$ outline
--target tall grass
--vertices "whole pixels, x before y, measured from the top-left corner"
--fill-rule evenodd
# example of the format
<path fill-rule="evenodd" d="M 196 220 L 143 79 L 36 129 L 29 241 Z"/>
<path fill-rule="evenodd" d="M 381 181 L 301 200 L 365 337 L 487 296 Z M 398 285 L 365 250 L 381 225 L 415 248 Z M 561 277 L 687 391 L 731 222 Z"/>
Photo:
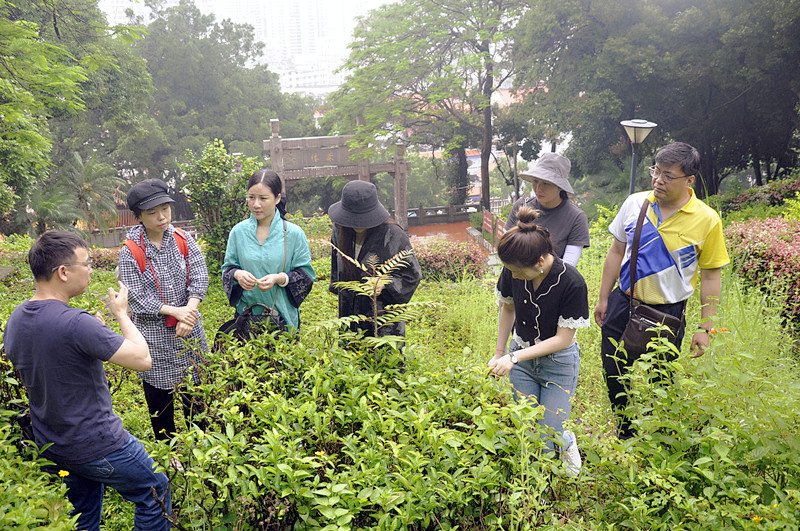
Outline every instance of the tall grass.
<path fill-rule="evenodd" d="M 578 332 L 582 363 L 572 416 L 567 425 L 575 431 L 586 463 L 578 481 L 566 481 L 555 468 L 537 462 L 528 467 L 511 467 L 512 475 L 485 476 L 482 442 L 458 438 L 471 457 L 457 461 L 464 471 L 474 468 L 488 488 L 517 497 L 502 509 L 504 528 L 633 529 L 783 529 L 795 526 L 800 514 L 800 439 L 800 383 L 795 340 L 783 329 L 778 305 L 759 291 L 746 289 L 730 270 L 725 270 L 720 310 L 707 354 L 694 360 L 684 353 L 674 365 L 670 386 L 651 386 L 644 379 L 646 363 L 633 372 L 634 415 L 641 435 L 625 445 L 616 440 L 599 357 L 600 331 L 596 325 Z M 385 376 L 362 355 L 347 353 L 314 331 L 314 324 L 336 315 L 336 301 L 325 280 L 318 282 L 303 305 L 303 326 L 297 348 L 283 347 L 277 362 L 288 372 L 276 383 L 271 372 L 248 377 L 248 387 L 223 397 L 218 405 L 232 429 L 203 435 L 185 430 L 174 451 L 185 453 L 201 467 L 175 479 L 182 488 L 208 489 L 215 479 L 233 484 L 262 481 L 253 476 L 239 476 L 253 462 L 267 459 L 239 441 L 240 403 L 271 404 L 257 424 L 262 437 L 285 429 L 327 446 L 324 460 L 303 442 L 268 459 L 295 463 L 312 471 L 311 479 L 337 476 L 370 488 L 357 464 L 333 463 L 331 451 L 360 433 L 348 416 L 391 428 L 392 442 L 378 438 L 351 451 L 371 456 L 369 463 L 376 471 L 390 462 L 389 474 L 416 487 L 391 483 L 395 493 L 441 495 L 435 462 L 413 470 L 403 469 L 402 458 L 418 467 L 428 448 L 406 446 L 412 439 L 434 444 L 450 414 L 467 429 L 482 418 L 478 406 L 492 415 L 481 420 L 481 428 L 503 452 L 536 453 L 525 445 L 537 439 L 524 427 L 501 433 L 521 412 L 504 409 L 511 400 L 506 383 L 482 376 L 496 341 L 497 311 L 493 279 L 466 278 L 459 282 L 422 283 L 414 299 L 441 303 L 407 326 L 407 373 Z M 138 379 L 128 371 L 109 369 L 115 408 L 125 423 L 166 466 L 170 448 L 153 440 Z M 596 302 L 608 237 L 597 229 L 578 267 L 589 285 L 590 311 Z M 201 309 L 209 339 L 232 314 L 218 280 L 214 279 Z M 30 295 L 33 285 L 24 263 L 18 274 L 0 287 L 0 315 L 4 320 L 13 307 Z M 105 529 L 125 529 L 132 517 L 131 507 L 111 492 L 106 503 Z M 325 522 L 323 515 L 340 509 L 330 495 L 314 494 L 325 502 L 302 498 L 317 523 Z M 111 272 L 95 271 L 90 291 L 101 293 L 114 282 Z M 323 433 L 306 427 L 312 406 L 329 423 Z M 225 469 L 209 449 L 215 445 L 229 451 L 234 469 Z M 699 323 L 699 303 L 695 295 L 687 309 L 689 331 Z M 364 503 L 345 486 L 337 486 L 352 512 Z M 296 494 L 301 497 L 328 487 L 298 481 Z M 189 490 L 180 495 L 183 504 L 196 503 L 202 492 Z M 458 487 L 472 504 L 476 493 L 463 481 Z M 434 500 L 424 499 L 419 506 L 402 506 L 424 513 Z M 464 529 L 492 529 L 478 519 Z M 378 521 L 355 512 L 352 522 Z M 278 481 L 276 473 L 262 471 L 264 481 Z M 206 529 L 200 521 L 183 523 L 189 528 Z M 369 396 L 366 406 L 347 397 Z M 343 434 L 332 429 L 337 426 L 349 427 Z M 252 351 L 235 354 L 247 360 Z M 38 474 L 33 464 L 26 473 Z M 221 528 L 237 529 L 235 522 Z M 285 380 L 291 372 L 297 382 Z M 194 444 L 203 452 L 193 455 Z M 9 429 L 0 418 L 0 429 Z M 268 416 L 278 414 L 280 423 Z M 504 454 L 507 463 L 515 456 Z"/>

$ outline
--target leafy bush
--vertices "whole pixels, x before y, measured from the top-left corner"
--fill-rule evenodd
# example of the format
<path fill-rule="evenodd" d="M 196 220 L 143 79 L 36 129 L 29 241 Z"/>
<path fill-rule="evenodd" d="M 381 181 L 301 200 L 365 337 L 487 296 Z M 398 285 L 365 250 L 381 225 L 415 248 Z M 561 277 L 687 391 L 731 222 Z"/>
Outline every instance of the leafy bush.
<path fill-rule="evenodd" d="M 184 174 L 186 185 L 183 190 L 192 203 L 209 248 L 205 258 L 210 272 L 219 271 L 223 261 L 229 233 L 233 226 L 247 216 L 247 209 L 244 202 L 247 181 L 252 173 L 261 167 L 261 163 L 257 157 L 239 157 L 227 152 L 221 140 L 216 140 L 212 143 L 207 144 L 199 155 L 195 155 L 191 150 L 187 150 L 186 156 L 189 161 L 178 165 Z"/>
<path fill-rule="evenodd" d="M 547 517 L 536 511 L 549 483 L 562 475 L 560 460 L 535 459 L 543 445 L 531 430 L 538 412 L 529 406 L 515 405 L 482 371 L 453 367 L 439 373 L 425 373 L 408 361 L 406 373 L 399 370 L 403 355 L 396 350 L 375 351 L 351 342 L 346 350 L 333 341 L 324 350 L 266 335 L 240 348 L 232 348 L 212 357 L 208 371 L 214 377 L 198 388 L 209 405 L 207 413 L 216 429 L 203 433 L 195 429 L 181 432 L 173 443 L 187 472 L 173 478 L 173 498 L 181 522 L 192 522 L 195 529 L 231 528 L 235 522 L 238 529 L 290 529 L 299 525 L 311 529 L 349 529 L 504 528 L 524 522 L 523 514 L 541 523 Z M 155 450 L 157 460 L 167 462 L 170 449 L 163 445 Z"/>
<path fill-rule="evenodd" d="M 322 259 L 326 258 L 330 259 L 331 253 L 330 241 L 332 228 L 332 223 L 327 214 L 314 214 L 312 217 L 304 218 L 301 211 L 298 210 L 295 214 L 288 216 L 288 220 L 302 228 L 305 233 L 309 243 L 312 260 Z"/>
<path fill-rule="evenodd" d="M 791 404 L 800 391 L 800 382 L 773 379 L 775 357 L 766 355 L 764 344 L 750 341 L 744 343 L 736 330 L 720 329 L 712 338 L 712 351 L 722 355 L 706 357 L 704 362 L 676 362 L 663 366 L 655 363 L 655 355 L 646 355 L 636 363 L 629 380 L 632 402 L 629 412 L 639 429 L 638 436 L 625 443 L 626 460 L 610 459 L 601 453 L 590 456 L 607 482 L 606 498 L 597 515 L 599 521 L 615 522 L 619 529 L 783 529 L 800 518 L 800 462 L 795 458 L 800 447 L 800 416 Z M 780 364 L 796 365 L 791 359 L 776 352 Z M 661 382 L 654 382 L 650 376 L 657 371 L 661 372 Z M 669 348 L 668 343 L 662 339 L 656 352 Z M 742 393 L 743 389 L 759 389 L 754 393 Z M 766 350 L 774 351 L 781 346 L 771 345 Z"/>
<path fill-rule="evenodd" d="M 756 203 L 743 206 L 738 210 L 730 211 L 722 215 L 723 225 L 726 227 L 735 222 L 745 222 L 752 219 L 763 219 L 777 217 L 783 214 L 787 208 L 783 205 L 769 205 L 761 203 Z"/>
<path fill-rule="evenodd" d="M 432 238 L 414 239 L 414 251 L 422 269 L 423 279 L 431 281 L 461 281 L 465 276 L 482 277 L 486 271 L 486 256 L 483 250 L 476 242 L 453 242 L 441 239 Z"/>
<path fill-rule="evenodd" d="M 800 220 L 800 193 L 798 193 L 797 197 L 793 199 L 788 200 L 785 204 L 784 217 L 795 220 Z"/>
<path fill-rule="evenodd" d="M 800 192 L 800 177 L 796 176 L 792 178 L 773 181 L 763 186 L 750 188 L 743 191 L 709 198 L 710 204 L 724 213 L 742 210 L 756 205 L 771 206 L 783 205 L 786 200 L 793 198 Z"/>
<path fill-rule="evenodd" d="M 287 215 L 288 220 L 297 225 L 304 231 L 309 240 L 314 239 L 330 240 L 332 228 L 333 224 L 327 214 L 319 214 L 317 213 L 310 217 L 303 217 L 302 211 L 299 210 L 292 214 Z"/>
<path fill-rule="evenodd" d="M 66 496 L 66 485 L 57 478 L 40 470 L 41 465 L 51 463 L 43 459 L 36 459 L 20 453 L 15 443 L 18 435 L 12 437 L 7 417 L 0 414 L 0 461 L 2 465 L 2 474 L 0 474 L 0 529 L 46 529 L 50 531 L 66 531 L 75 529 L 77 517 L 71 518 L 68 512 L 73 508 Z"/>
<path fill-rule="evenodd" d="M 733 223 L 724 230 L 732 256 L 732 265 L 743 279 L 751 284 L 777 293 L 784 303 L 784 309 L 787 314 L 795 317 L 800 316 L 800 241 L 797 236 L 800 232 L 800 219 L 769 218 L 767 219 Z"/>
<path fill-rule="evenodd" d="M 117 266 L 119 261 L 119 249 L 99 248 L 95 247 L 90 250 L 90 255 L 93 262 L 93 268 L 111 270 Z"/>

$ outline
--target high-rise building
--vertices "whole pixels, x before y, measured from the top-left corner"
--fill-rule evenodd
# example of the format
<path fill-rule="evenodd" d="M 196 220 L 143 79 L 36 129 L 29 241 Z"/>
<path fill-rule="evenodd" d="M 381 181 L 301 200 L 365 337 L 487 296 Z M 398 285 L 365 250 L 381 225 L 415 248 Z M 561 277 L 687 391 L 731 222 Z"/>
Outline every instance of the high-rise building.
<path fill-rule="evenodd" d="M 254 26 L 255 40 L 265 43 L 263 60 L 271 70 L 279 74 L 283 90 L 290 92 L 304 92 L 319 95 L 333 91 L 343 81 L 343 75 L 334 73 L 345 61 L 349 54 L 347 45 L 351 40 L 357 17 L 382 4 L 386 0 L 195 0 L 195 4 L 202 13 L 213 13 L 217 20 L 229 19 L 237 23 L 246 23 Z M 149 10 L 143 3 L 130 0 L 99 0 L 99 6 L 107 15 L 110 24 L 126 23 L 125 9 L 131 9 L 136 14 L 142 16 L 145 23 L 149 23 Z M 180 0 L 165 0 L 165 7 L 177 5 Z"/>

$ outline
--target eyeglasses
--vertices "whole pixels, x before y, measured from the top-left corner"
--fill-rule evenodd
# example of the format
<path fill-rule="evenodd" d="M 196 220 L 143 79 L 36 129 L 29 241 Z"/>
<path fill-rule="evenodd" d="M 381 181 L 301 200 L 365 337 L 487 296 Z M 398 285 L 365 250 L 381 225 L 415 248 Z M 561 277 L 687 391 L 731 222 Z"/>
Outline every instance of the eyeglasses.
<path fill-rule="evenodd" d="M 52 273 L 62 266 L 75 266 L 79 265 L 86 266 L 91 268 L 93 264 L 93 260 L 89 259 L 89 260 L 83 262 L 71 263 L 67 263 L 61 264 L 52 268 L 51 271 Z"/>
<path fill-rule="evenodd" d="M 690 177 L 691 175 L 674 176 L 667 174 L 663 173 L 661 169 L 656 166 L 650 166 L 649 171 L 651 177 L 658 178 L 662 177 L 669 181 L 673 181 L 678 179 Z"/>

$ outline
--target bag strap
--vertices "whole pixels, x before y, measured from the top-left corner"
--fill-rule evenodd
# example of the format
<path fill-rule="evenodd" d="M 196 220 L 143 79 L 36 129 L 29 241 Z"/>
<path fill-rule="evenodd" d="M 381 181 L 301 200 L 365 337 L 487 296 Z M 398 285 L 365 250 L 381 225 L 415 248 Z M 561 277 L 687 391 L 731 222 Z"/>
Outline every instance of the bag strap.
<path fill-rule="evenodd" d="M 648 199 L 645 199 L 641 208 L 636 225 L 633 238 L 630 263 L 630 276 L 631 280 L 630 291 L 630 297 L 629 308 L 632 309 L 634 305 L 634 290 L 636 279 L 636 267 L 638 256 L 639 244 L 644 220 L 650 203 Z"/>
<path fill-rule="evenodd" d="M 287 223 L 285 219 L 282 219 L 283 225 L 284 247 L 284 254 L 282 267 L 280 272 L 284 272 L 286 263 L 288 246 L 287 245 Z M 274 309 L 276 304 L 277 298 L 278 289 L 276 289 L 272 306 L 270 309 L 270 313 Z"/>
<path fill-rule="evenodd" d="M 138 245 L 133 241 L 128 239 L 123 243 L 130 251 L 138 266 L 141 273 L 145 272 L 146 266 L 146 253 L 142 242 Z M 189 270 L 188 255 L 189 257 L 187 239 L 185 233 L 182 229 L 175 227 L 173 235 L 180 253 L 185 258 L 187 265 L 187 286 L 189 282 L 188 273 Z M 140 240 L 142 239 L 140 235 Z"/>
<path fill-rule="evenodd" d="M 644 219 L 650 203 L 649 199 L 645 199 L 640 212 L 635 229 L 632 245 L 630 265 L 630 274 L 631 280 L 629 304 L 629 311 L 632 312 L 634 305 L 634 290 L 636 275 L 636 265 L 638 257 L 639 245 Z M 682 315 L 685 315 L 686 307 L 688 299 L 683 301 L 682 310 Z"/>
<path fill-rule="evenodd" d="M 144 230 L 140 234 L 140 240 L 138 245 L 128 238 L 124 244 L 130 251 L 140 269 L 140 273 L 144 273 L 146 267 L 148 264 L 152 273 L 160 296 L 165 305 L 166 302 L 160 287 L 160 283 L 152 264 L 146 254 L 146 249 L 143 238 Z M 190 273 L 188 257 L 188 247 L 186 234 L 181 228 L 174 228 L 173 236 L 179 251 L 186 261 L 187 277 L 187 287 L 190 283 Z"/>

